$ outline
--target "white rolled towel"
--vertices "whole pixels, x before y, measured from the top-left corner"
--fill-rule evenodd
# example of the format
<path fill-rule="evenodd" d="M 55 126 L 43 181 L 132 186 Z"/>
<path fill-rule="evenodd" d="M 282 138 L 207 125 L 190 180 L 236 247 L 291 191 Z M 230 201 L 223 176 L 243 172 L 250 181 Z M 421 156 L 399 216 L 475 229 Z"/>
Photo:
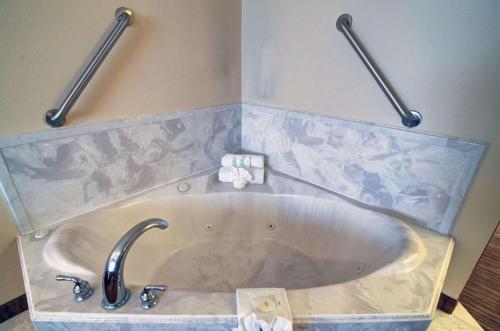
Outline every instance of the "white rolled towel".
<path fill-rule="evenodd" d="M 233 329 L 233 331 L 292 331 L 293 327 L 292 316 L 285 288 L 238 288 L 236 291 L 236 298 L 238 321 L 238 327 Z"/>
<path fill-rule="evenodd" d="M 247 183 L 258 184 L 264 184 L 264 168 L 250 168 L 250 169 L 234 167 L 221 167 L 219 170 L 219 181 L 224 182 L 228 182 L 233 183 L 233 187 L 237 189 L 241 189 L 245 187 Z"/>
<path fill-rule="evenodd" d="M 238 154 L 227 154 L 222 157 L 221 164 L 224 167 L 234 167 L 255 168 L 264 168 L 264 155 Z"/>

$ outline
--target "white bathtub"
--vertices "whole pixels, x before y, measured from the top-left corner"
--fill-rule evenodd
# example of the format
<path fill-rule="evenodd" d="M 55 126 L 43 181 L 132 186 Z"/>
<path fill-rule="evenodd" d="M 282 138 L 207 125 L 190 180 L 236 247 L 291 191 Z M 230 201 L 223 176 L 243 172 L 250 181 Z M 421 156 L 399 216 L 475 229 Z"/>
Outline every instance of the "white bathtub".
<path fill-rule="evenodd" d="M 192 187 L 187 193 L 179 193 L 174 183 L 120 203 L 58 223 L 44 239 L 34 239 L 33 234 L 20 236 L 19 244 L 32 319 L 40 329 L 120 329 L 161 329 L 168 325 L 169 329 L 229 330 L 236 325 L 235 288 L 262 287 L 282 287 L 286 289 L 297 330 L 334 330 L 341 325 L 349 329 L 425 329 L 432 316 L 443 282 L 453 245 L 452 239 L 382 212 L 371 210 L 308 184 L 277 174 L 269 174 L 266 186 L 253 186 L 242 192 L 233 192 L 228 185 L 216 183 L 213 176 L 208 174 L 186 180 Z M 165 218 L 171 226 L 165 231 L 154 229 L 145 233 L 133 246 L 127 258 L 125 270 L 125 281 L 133 296 L 126 305 L 111 313 L 101 308 L 101 278 L 106 259 L 115 243 L 134 224 L 151 217 Z M 55 282 L 54 277 L 58 273 L 74 275 L 92 282 L 95 292 L 90 299 L 81 303 L 73 302 L 70 284 Z M 142 286 L 148 284 L 166 284 L 169 288 L 154 309 L 145 312 L 140 306 L 138 296 Z"/>

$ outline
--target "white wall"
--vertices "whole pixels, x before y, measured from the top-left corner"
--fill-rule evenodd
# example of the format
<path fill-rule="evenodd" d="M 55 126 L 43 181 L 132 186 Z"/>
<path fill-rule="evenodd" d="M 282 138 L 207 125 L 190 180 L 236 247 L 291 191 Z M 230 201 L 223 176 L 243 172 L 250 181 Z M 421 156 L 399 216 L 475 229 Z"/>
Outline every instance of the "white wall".
<path fill-rule="evenodd" d="M 491 0 L 415 0 L 409 1 L 383 0 L 373 1 L 351 0 L 243 0 L 242 16 L 243 102 L 292 108 L 347 118 L 402 127 L 398 116 L 342 34 L 336 30 L 335 23 L 339 14 L 348 13 L 353 16 L 353 29 L 409 107 L 421 111 L 424 120 L 416 130 L 487 141 L 491 144 L 452 234 L 456 239 L 456 247 L 443 291 L 456 299 L 500 218 L 500 177 L 499 173 L 500 155 L 500 30 L 500 2 Z"/>
<path fill-rule="evenodd" d="M 115 22 L 114 11 L 121 6 L 128 6 L 136 12 L 135 25 L 128 27 L 67 117 L 67 125 L 91 122 L 99 122 L 121 118 L 240 102 L 241 94 L 241 2 L 232 0 L 149 0 L 145 1 L 117 0 L 43 0 L 0 0 L 0 135 L 30 131 L 46 128 L 41 116 L 46 110 L 57 107 L 88 60 Z M 15 242 L 16 232 L 4 207 L 0 204 L 0 305 L 24 293 Z"/>

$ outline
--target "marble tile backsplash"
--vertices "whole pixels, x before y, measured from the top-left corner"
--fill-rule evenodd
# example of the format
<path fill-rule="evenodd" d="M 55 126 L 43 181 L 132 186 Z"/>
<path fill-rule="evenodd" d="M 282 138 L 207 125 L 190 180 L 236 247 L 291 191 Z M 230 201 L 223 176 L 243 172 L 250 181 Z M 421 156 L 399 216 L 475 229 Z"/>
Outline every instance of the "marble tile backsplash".
<path fill-rule="evenodd" d="M 312 183 L 368 204 L 387 209 L 395 210 L 412 217 L 425 226 L 445 234 L 449 234 L 485 149 L 485 144 L 481 143 L 362 123 L 313 114 L 261 106 L 242 104 L 242 147 L 244 151 L 266 154 L 269 166 L 275 170 Z"/>
<path fill-rule="evenodd" d="M 41 132 L 24 136 L 0 138 L 0 150 L 4 163 L 0 172 L 3 192 L 7 193 L 7 199 L 21 232 L 26 232 L 67 217 L 75 215 L 184 177 L 218 166 L 220 158 L 225 153 L 238 151 L 241 147 L 241 105 L 229 105 L 207 109 L 183 112 L 144 119 L 129 120 L 95 125 L 97 132 L 92 125 L 59 131 L 61 136 L 54 136 L 54 131 Z M 18 197 L 11 196 L 17 191 Z"/>
<path fill-rule="evenodd" d="M 481 143 L 350 121 L 314 114 L 261 106 L 236 104 L 136 119 L 72 127 L 0 138 L 0 188 L 22 234 L 60 220 L 217 166 L 221 155 L 240 150 L 265 154 L 269 166 L 275 170 L 301 179 L 371 205 L 400 212 L 414 218 L 423 225 L 445 234 L 450 232 L 486 146 Z"/>

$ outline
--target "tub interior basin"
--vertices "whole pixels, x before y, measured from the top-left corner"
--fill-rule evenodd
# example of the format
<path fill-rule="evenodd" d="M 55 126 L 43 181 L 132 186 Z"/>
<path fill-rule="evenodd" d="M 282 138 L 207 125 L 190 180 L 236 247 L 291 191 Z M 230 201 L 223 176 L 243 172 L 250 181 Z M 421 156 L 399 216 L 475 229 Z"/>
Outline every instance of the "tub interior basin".
<path fill-rule="evenodd" d="M 145 233 L 135 242 L 128 255 L 125 266 L 125 283 L 141 286 L 148 284 L 166 284 L 173 290 L 205 292 L 233 292 L 236 288 L 280 287 L 290 290 L 326 286 L 357 279 L 384 268 L 403 256 L 420 253 L 414 251 L 415 234 L 405 223 L 384 215 L 347 204 L 319 198 L 248 193 L 219 193 L 213 194 L 165 197 L 140 201 L 79 216 L 74 221 L 61 224 L 52 232 L 43 252 L 46 262 L 62 273 L 75 274 L 99 283 L 104 269 L 105 262 L 113 246 L 128 229 L 146 218 L 158 217 L 169 221 L 169 227 L 165 230 L 153 229 Z"/>

